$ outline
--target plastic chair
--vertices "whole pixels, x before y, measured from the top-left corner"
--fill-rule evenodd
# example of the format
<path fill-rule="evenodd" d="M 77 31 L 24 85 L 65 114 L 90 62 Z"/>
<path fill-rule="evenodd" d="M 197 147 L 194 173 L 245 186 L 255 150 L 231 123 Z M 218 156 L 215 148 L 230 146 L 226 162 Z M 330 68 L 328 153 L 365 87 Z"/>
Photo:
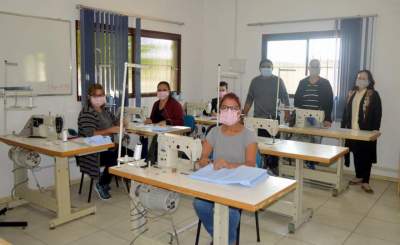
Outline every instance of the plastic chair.
<path fill-rule="evenodd" d="M 195 120 L 194 116 L 190 115 L 185 115 L 184 118 L 184 126 L 192 128 L 191 129 L 191 133 L 195 131 L 196 127 Z"/>

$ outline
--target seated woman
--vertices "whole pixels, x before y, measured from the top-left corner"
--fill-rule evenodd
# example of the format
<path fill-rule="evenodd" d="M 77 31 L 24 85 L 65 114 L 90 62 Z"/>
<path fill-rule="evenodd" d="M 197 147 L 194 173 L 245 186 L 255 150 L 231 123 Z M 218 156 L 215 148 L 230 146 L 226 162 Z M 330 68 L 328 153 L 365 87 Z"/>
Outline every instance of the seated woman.
<path fill-rule="evenodd" d="M 257 146 L 255 133 L 244 127 L 240 120 L 241 106 L 239 98 L 234 93 L 229 93 L 222 98 L 220 106 L 220 121 L 223 125 L 212 129 L 207 136 L 203 144 L 202 156 L 199 162 L 200 168 L 212 163 L 215 170 L 226 168 L 230 169 L 238 167 L 243 164 L 248 166 L 255 167 L 256 163 L 256 158 Z M 195 199 L 193 205 L 198 216 L 208 232 L 212 237 L 213 233 L 213 213 L 214 203 L 205 200 Z M 229 208 L 229 244 L 235 244 L 237 235 L 236 232 L 240 219 L 239 209 Z M 212 152 L 214 161 L 210 162 L 209 157 Z"/>
<path fill-rule="evenodd" d="M 180 103 L 171 96 L 171 91 L 169 83 L 165 81 L 160 81 L 157 86 L 157 94 L 158 100 L 154 103 L 150 117 L 150 118 L 146 119 L 145 124 L 158 124 L 162 125 L 183 126 L 184 124 L 184 118 L 183 120 L 184 115 L 182 107 Z"/>
<path fill-rule="evenodd" d="M 81 111 L 78 118 L 78 134 L 82 137 L 90 137 L 96 135 L 112 136 L 119 133 L 119 120 L 105 108 L 106 99 L 105 98 L 105 92 L 101 84 L 92 84 L 88 90 L 88 101 Z M 110 150 L 99 153 L 78 157 L 78 164 L 82 172 L 88 174 L 93 178 L 98 178 L 95 188 L 101 199 L 105 200 L 112 198 L 109 192 L 110 188 L 111 176 L 109 173 L 108 168 L 117 164 L 118 153 L 117 149 L 110 149 Z M 100 165 L 105 165 L 104 171 L 101 174 L 99 173 Z"/>

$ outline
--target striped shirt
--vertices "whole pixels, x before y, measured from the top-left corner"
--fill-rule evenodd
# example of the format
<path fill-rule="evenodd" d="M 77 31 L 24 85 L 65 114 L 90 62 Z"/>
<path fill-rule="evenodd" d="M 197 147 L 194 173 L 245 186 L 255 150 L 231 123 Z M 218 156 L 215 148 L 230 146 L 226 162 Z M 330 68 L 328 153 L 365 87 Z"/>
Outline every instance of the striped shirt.
<path fill-rule="evenodd" d="M 332 122 L 331 115 L 333 107 L 333 93 L 332 88 L 329 81 L 323 78 L 319 78 L 319 79 L 315 84 L 311 84 L 308 77 L 299 82 L 299 84 L 294 97 L 294 106 L 298 108 L 304 109 L 319 110 L 323 110 L 325 114 L 325 117 L 324 121 Z"/>
<path fill-rule="evenodd" d="M 304 92 L 302 96 L 302 101 L 299 107 L 303 109 L 320 110 L 321 106 L 319 92 L 320 87 L 318 82 L 314 84 L 308 82 L 305 87 Z"/>
<path fill-rule="evenodd" d="M 100 130 L 108 128 L 116 124 L 118 120 L 109 111 L 103 110 L 100 112 L 95 111 L 92 107 L 88 106 L 84 106 L 81 111 L 78 118 L 78 133 L 80 137 L 89 137 L 93 136 L 96 130 Z M 76 159 L 81 172 L 87 174 L 93 178 L 99 177 L 100 171 L 100 154 L 98 153 L 91 154 L 82 156 L 77 156 Z"/>

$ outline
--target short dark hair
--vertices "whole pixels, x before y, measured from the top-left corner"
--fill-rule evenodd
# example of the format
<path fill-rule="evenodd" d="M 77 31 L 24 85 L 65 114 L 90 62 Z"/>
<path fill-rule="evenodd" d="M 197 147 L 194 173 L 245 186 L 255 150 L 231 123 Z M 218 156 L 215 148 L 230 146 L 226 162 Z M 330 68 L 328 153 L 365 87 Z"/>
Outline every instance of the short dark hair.
<path fill-rule="evenodd" d="M 220 81 L 219 86 L 222 87 L 226 87 L 228 90 L 228 83 L 224 81 Z"/>
<path fill-rule="evenodd" d="M 270 59 L 264 58 L 266 59 L 262 59 L 259 64 L 259 68 L 260 67 L 264 64 L 266 63 L 269 64 L 273 65 L 273 63 Z"/>
<path fill-rule="evenodd" d="M 374 87 L 375 83 L 376 83 L 374 78 L 370 70 L 364 69 L 357 72 L 356 80 L 358 76 L 361 73 L 366 73 L 369 81 L 370 82 L 367 88 L 368 89 L 374 89 Z"/>
<path fill-rule="evenodd" d="M 240 99 L 236 94 L 231 92 L 231 93 L 226 94 L 221 100 L 220 103 L 219 107 L 221 108 L 221 107 L 223 103 L 226 99 L 230 99 L 234 100 L 238 105 L 240 109 L 241 108 L 241 104 Z"/>

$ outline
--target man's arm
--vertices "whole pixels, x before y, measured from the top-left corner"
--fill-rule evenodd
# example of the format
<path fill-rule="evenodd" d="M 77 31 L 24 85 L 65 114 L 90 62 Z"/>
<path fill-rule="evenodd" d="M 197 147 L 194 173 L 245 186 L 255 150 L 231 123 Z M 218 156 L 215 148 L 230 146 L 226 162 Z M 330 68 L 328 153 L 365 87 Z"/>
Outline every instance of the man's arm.
<path fill-rule="evenodd" d="M 253 103 L 254 99 L 254 84 L 253 80 L 250 85 L 246 100 L 245 105 L 243 110 L 243 114 L 247 116 L 250 109 Z"/>

